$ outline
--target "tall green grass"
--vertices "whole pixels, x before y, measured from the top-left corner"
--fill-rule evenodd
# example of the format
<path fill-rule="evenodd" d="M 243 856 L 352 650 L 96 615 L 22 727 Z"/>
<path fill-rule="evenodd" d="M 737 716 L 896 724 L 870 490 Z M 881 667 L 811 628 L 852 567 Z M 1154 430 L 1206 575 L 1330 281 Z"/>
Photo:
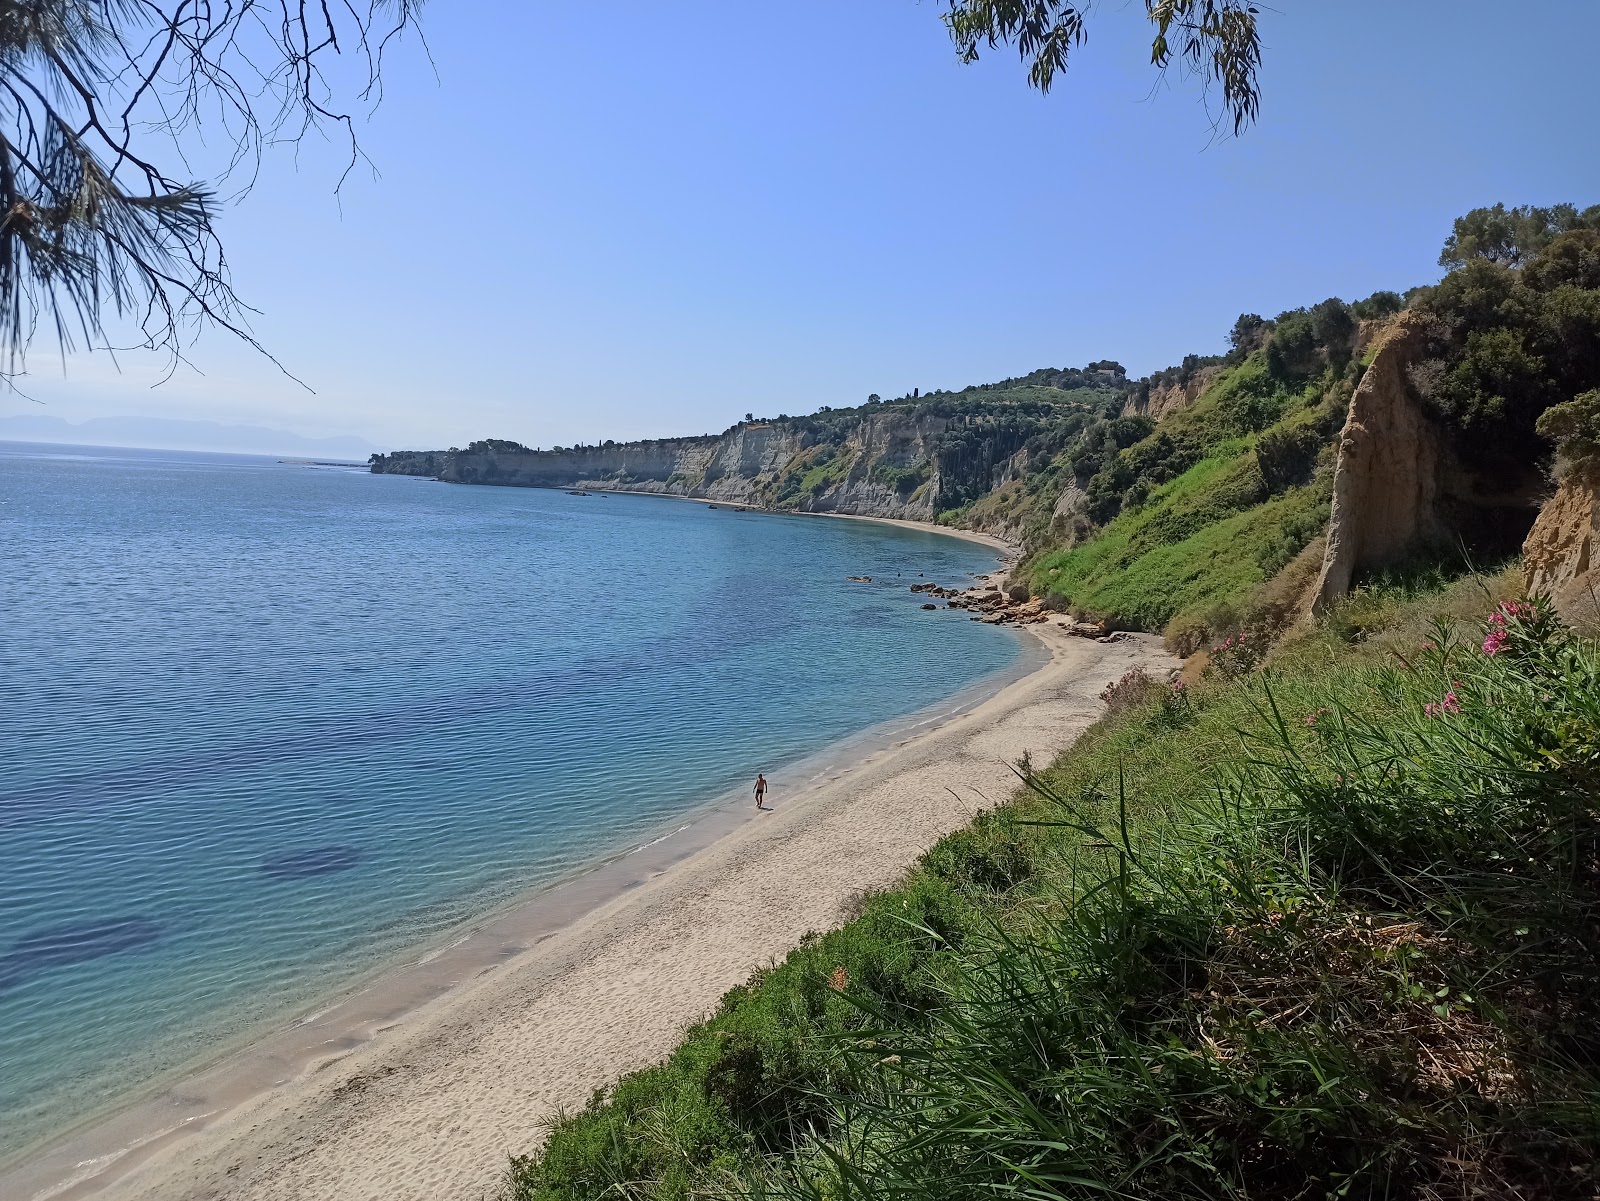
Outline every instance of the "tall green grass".
<path fill-rule="evenodd" d="M 1584 1197 L 1600 1188 L 1600 653 L 1536 610 L 1505 611 L 1506 582 L 1470 579 L 1431 593 L 1379 588 L 1347 603 L 1360 620 L 1333 620 L 1280 646 L 1260 672 L 1178 691 L 1152 685 L 1148 701 L 1098 727 L 1008 804 L 935 848 L 900 889 L 872 899 L 857 922 L 812 942 L 729 998 L 665 1065 L 634 1076 L 557 1126 L 543 1158 L 516 1160 L 510 1178 L 517 1197 L 1047 1198 Z"/>

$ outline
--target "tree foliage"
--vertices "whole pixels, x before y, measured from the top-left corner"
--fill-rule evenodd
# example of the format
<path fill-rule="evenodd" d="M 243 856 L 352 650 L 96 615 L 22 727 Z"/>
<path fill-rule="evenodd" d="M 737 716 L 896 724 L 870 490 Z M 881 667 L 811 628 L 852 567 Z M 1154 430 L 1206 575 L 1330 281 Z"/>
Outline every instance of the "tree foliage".
<path fill-rule="evenodd" d="M 1503 266 L 1517 267 L 1534 257 L 1562 233 L 1580 229 L 1600 229 L 1600 204 L 1580 211 L 1573 204 L 1559 204 L 1549 207 L 1521 206 L 1508 209 L 1502 202 L 1492 206 L 1478 208 L 1457 219 L 1439 257 L 1439 265 L 1453 269 L 1461 267 L 1474 258 L 1481 258 Z"/>
<path fill-rule="evenodd" d="M 1536 431 L 1555 445 L 1562 461 L 1568 466 L 1575 466 L 1591 476 L 1600 460 L 1600 389 L 1594 389 L 1547 410 L 1537 420 Z"/>
<path fill-rule="evenodd" d="M 353 164 L 359 155 L 348 105 L 376 102 L 384 49 L 413 25 L 419 0 L 354 0 L 308 5 L 287 0 L 236 0 L 224 5 L 185 0 L 0 0 L 0 218 L 0 350 L 12 375 L 42 321 L 66 348 L 104 343 L 103 317 L 114 313 L 141 330 L 140 344 L 180 354 L 186 328 L 212 323 L 249 339 L 216 228 L 220 187 L 230 179 L 244 191 L 266 146 L 319 130 L 346 138 Z M 189 178 L 189 154 L 202 145 L 209 154 L 225 148 L 217 177 L 207 182 Z"/>
<path fill-rule="evenodd" d="M 1163 72 L 1176 62 L 1184 72 L 1200 79 L 1205 87 L 1220 86 L 1224 108 L 1236 134 L 1256 119 L 1259 107 L 1260 42 L 1256 7 L 1240 0 L 1145 0 L 1146 13 L 1154 29 L 1151 63 Z M 947 0 L 946 25 L 963 63 L 977 61 L 981 49 L 1013 44 L 1028 69 L 1029 83 L 1045 93 L 1067 66 L 1071 51 L 1086 40 L 1089 4 L 1084 0 Z"/>
<path fill-rule="evenodd" d="M 1273 327 L 1272 322 L 1255 313 L 1245 313 L 1238 317 L 1228 336 L 1229 346 L 1239 359 L 1264 345 Z"/>
<path fill-rule="evenodd" d="M 1458 450 L 1469 464 L 1480 467 L 1536 461 L 1546 450 L 1535 424 L 1545 411 L 1600 386 L 1600 233 L 1582 228 L 1556 235 L 1519 270 L 1504 255 L 1476 254 L 1445 278 L 1422 304 L 1431 318 L 1425 355 L 1409 372 L 1420 395 L 1455 433 Z"/>

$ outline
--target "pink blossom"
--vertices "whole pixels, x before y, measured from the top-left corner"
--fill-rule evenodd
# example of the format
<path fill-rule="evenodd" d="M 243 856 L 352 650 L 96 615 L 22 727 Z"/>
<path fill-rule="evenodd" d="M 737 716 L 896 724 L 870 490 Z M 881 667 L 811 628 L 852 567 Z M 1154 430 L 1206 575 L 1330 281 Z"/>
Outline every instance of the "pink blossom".
<path fill-rule="evenodd" d="M 1482 646 L 1483 653 L 1488 656 L 1493 656 L 1503 649 L 1508 639 L 1508 634 L 1502 629 L 1498 628 L 1491 631 L 1485 639 Z"/>
<path fill-rule="evenodd" d="M 1425 703 L 1423 707 L 1425 715 L 1431 718 L 1439 718 L 1449 714 L 1459 714 L 1461 710 L 1459 699 L 1453 687 L 1445 695 L 1441 701 Z"/>

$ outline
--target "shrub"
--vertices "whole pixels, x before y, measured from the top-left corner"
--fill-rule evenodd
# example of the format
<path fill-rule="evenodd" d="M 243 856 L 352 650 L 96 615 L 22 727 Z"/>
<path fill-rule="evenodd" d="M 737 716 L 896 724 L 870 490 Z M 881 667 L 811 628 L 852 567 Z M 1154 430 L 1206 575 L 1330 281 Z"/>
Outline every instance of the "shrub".
<path fill-rule="evenodd" d="M 1109 714 L 1116 715 L 1141 706 L 1152 697 L 1159 687 L 1141 666 L 1128 670 L 1120 679 L 1107 684 L 1100 694 L 1100 698 L 1106 705 Z"/>
<path fill-rule="evenodd" d="M 1541 415 L 1536 424 L 1537 433 L 1555 445 L 1559 458 L 1558 463 L 1563 470 L 1575 469 L 1584 474 L 1593 474 L 1600 465 L 1600 389 L 1594 389 L 1564 403 L 1553 406 Z"/>
<path fill-rule="evenodd" d="M 1236 679 L 1251 673 L 1260 663 L 1265 651 L 1261 636 L 1253 636 L 1246 630 L 1226 637 L 1221 643 L 1212 646 L 1206 668 L 1208 674 L 1214 673 L 1228 679 Z"/>
<path fill-rule="evenodd" d="M 1262 435 L 1255 447 L 1256 464 L 1269 495 L 1274 495 L 1309 481 L 1325 441 L 1314 429 L 1304 426 L 1294 428 L 1270 430 Z"/>

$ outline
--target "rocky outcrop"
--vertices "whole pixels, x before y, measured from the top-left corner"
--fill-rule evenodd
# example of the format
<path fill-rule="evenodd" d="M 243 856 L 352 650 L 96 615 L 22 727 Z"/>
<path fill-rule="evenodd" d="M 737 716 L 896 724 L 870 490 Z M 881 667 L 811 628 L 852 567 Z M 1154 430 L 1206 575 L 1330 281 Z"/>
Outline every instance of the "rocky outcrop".
<path fill-rule="evenodd" d="M 1446 531 L 1438 515 L 1442 437 L 1410 389 L 1406 370 L 1424 352 L 1425 332 L 1420 315 L 1404 314 L 1378 339 L 1371 363 L 1351 399 L 1348 416 L 1340 435 L 1326 552 L 1312 603 L 1316 612 L 1347 592 L 1358 573 L 1399 562 L 1420 544 L 1441 539 Z"/>
<path fill-rule="evenodd" d="M 449 451 L 395 451 L 390 453 L 372 455 L 368 461 L 372 473 L 416 476 L 436 478 L 444 468 Z"/>
<path fill-rule="evenodd" d="M 1536 461 L 1477 473 L 1468 470 L 1454 451 L 1449 433 L 1426 411 L 1409 381 L 1409 371 L 1426 353 L 1429 332 L 1427 315 L 1409 310 L 1399 315 L 1374 341 L 1371 362 L 1354 393 L 1340 437 L 1326 550 L 1311 606 L 1315 614 L 1346 593 L 1361 575 L 1403 562 L 1428 546 L 1463 547 L 1474 556 L 1492 558 L 1515 550 L 1527 534 L 1539 505 L 1542 478 Z"/>
<path fill-rule="evenodd" d="M 1573 475 L 1563 480 L 1553 497 L 1542 508 L 1523 546 L 1523 570 L 1528 594 L 1548 594 L 1560 614 L 1571 623 L 1592 628 L 1600 616 L 1600 566 L 1595 563 L 1594 551 L 1600 534 L 1600 481 L 1586 475 Z"/>
<path fill-rule="evenodd" d="M 1187 409 L 1218 377 L 1224 369 L 1220 364 L 1196 368 L 1186 379 L 1175 379 L 1168 383 L 1142 386 L 1130 393 L 1122 409 L 1122 416 L 1145 416 L 1154 421 L 1159 421 L 1174 413 Z"/>

